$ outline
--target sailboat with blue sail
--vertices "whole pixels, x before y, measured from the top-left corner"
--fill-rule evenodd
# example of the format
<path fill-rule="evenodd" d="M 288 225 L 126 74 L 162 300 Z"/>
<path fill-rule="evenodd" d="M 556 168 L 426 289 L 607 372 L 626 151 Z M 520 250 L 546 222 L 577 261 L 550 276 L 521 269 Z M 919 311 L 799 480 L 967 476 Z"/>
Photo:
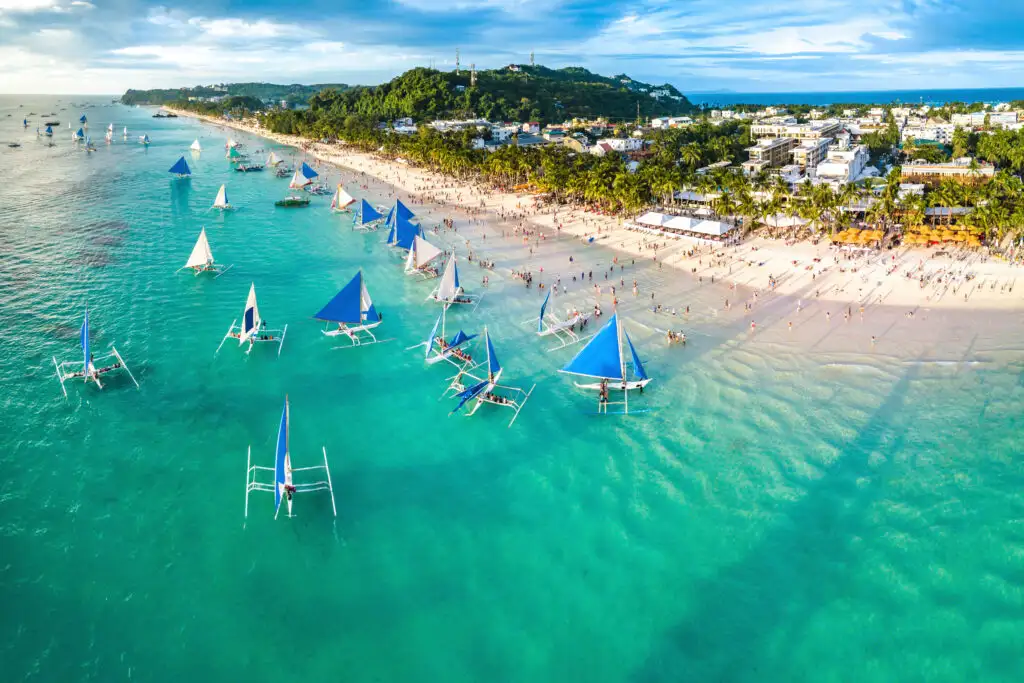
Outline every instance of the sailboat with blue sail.
<path fill-rule="evenodd" d="M 80 127 L 72 136 L 72 141 L 81 141 L 85 136 L 84 130 Z"/>
<path fill-rule="evenodd" d="M 81 380 L 87 383 L 92 381 L 102 390 L 101 376 L 124 370 L 138 389 L 139 385 L 116 348 L 111 344 L 111 352 L 98 358 L 91 352 L 90 339 L 89 311 L 86 307 L 83 323 L 80 330 L 80 343 L 82 351 L 82 360 L 58 362 L 54 356 L 53 360 L 64 396 L 67 398 L 67 391 L 64 383 L 69 380 Z"/>
<path fill-rule="evenodd" d="M 225 183 L 222 184 L 211 208 L 213 209 L 230 210 L 234 208 L 229 201 Z"/>
<path fill-rule="evenodd" d="M 388 212 L 385 223 L 390 227 L 395 227 L 399 218 L 403 219 L 410 222 L 416 219 L 415 215 L 400 199 L 396 199 L 396 203 Z"/>
<path fill-rule="evenodd" d="M 600 380 L 592 383 L 574 383 L 580 388 L 599 392 L 598 413 L 608 413 L 608 405 L 618 405 L 619 402 L 609 403 L 609 391 L 623 391 L 623 413 L 628 413 L 628 392 L 636 390 L 642 391 L 651 381 L 628 335 L 623 328 L 620 318 L 616 312 L 609 321 L 589 342 L 560 372 Z M 629 352 L 628 362 L 623 350 L 623 339 Z M 633 373 L 627 372 L 630 367 Z"/>
<path fill-rule="evenodd" d="M 451 411 L 450 415 L 460 411 L 466 404 L 473 402 L 466 416 L 472 416 L 484 403 L 512 409 L 514 414 L 507 427 L 511 427 L 529 398 L 536 385 L 527 390 L 499 383 L 504 369 L 500 363 L 487 327 L 484 327 L 484 345 L 486 352 L 486 359 L 478 366 L 462 367 L 445 393 L 459 399 L 458 405 Z M 484 367 L 484 372 L 475 373 L 480 367 Z"/>
<path fill-rule="evenodd" d="M 323 465 L 298 468 L 293 468 L 291 463 L 289 439 L 290 423 L 290 405 L 286 394 L 275 445 L 275 461 L 273 467 L 252 465 L 251 444 L 247 452 L 247 464 L 245 510 L 244 515 L 247 519 L 249 496 L 254 491 L 274 493 L 275 521 L 279 514 L 282 502 L 286 503 L 287 517 L 293 517 L 293 498 L 295 494 L 323 491 L 329 492 L 331 499 L 333 516 L 337 516 L 334 494 L 325 447 L 322 446 Z M 321 471 L 323 479 L 315 478 L 309 481 L 297 481 L 295 475 L 300 472 L 299 478 L 306 478 L 305 473 L 311 473 Z"/>
<path fill-rule="evenodd" d="M 83 114 L 80 118 L 79 121 L 82 127 L 84 128 L 88 128 L 88 124 L 86 115 Z"/>
<path fill-rule="evenodd" d="M 442 361 L 446 361 L 461 369 L 464 364 L 472 365 L 473 359 L 471 355 L 465 351 L 465 346 L 479 335 L 469 334 L 460 329 L 450 340 L 446 336 L 446 311 L 442 310 L 432 329 L 430 334 L 426 340 L 407 349 L 410 350 L 422 347 L 425 349 L 424 356 L 426 363 L 432 365 Z"/>
<path fill-rule="evenodd" d="M 46 137 L 53 137 L 53 130 L 52 126 L 48 125 L 47 125 L 44 132 Z"/>
<path fill-rule="evenodd" d="M 183 155 L 181 156 L 177 162 L 170 168 L 168 172 L 176 175 L 177 178 L 186 178 L 191 175 L 191 171 Z"/>
<path fill-rule="evenodd" d="M 367 199 L 362 199 L 354 213 L 353 225 L 353 229 L 363 231 L 373 231 L 377 230 L 384 218 L 383 214 L 367 202 Z"/>
<path fill-rule="evenodd" d="M 412 248 L 413 242 L 416 236 L 423 236 L 423 232 L 420 226 L 411 222 L 410 218 L 403 216 L 400 212 L 394 214 L 394 218 L 390 226 L 390 230 L 386 242 L 390 246 L 405 250 Z"/>
<path fill-rule="evenodd" d="M 552 291 L 549 289 L 542 303 L 539 314 L 536 318 L 527 319 L 526 323 L 537 324 L 536 332 L 539 337 L 553 336 L 558 341 L 558 345 L 550 348 L 549 352 L 570 346 L 580 342 L 583 328 L 589 318 L 574 307 L 567 310 L 565 319 L 558 319 L 549 309 Z M 579 333 L 575 330 L 579 326 Z"/>
<path fill-rule="evenodd" d="M 149 137 L 148 134 L 144 134 L 144 135 L 139 137 L 139 143 L 148 146 L 151 142 Z"/>
<path fill-rule="evenodd" d="M 319 175 L 316 171 L 305 162 L 302 162 L 301 167 L 295 171 L 292 179 L 289 184 L 289 189 L 296 189 L 303 188 L 311 184 Z"/>
<path fill-rule="evenodd" d="M 383 316 L 375 307 L 367 289 L 361 269 L 321 310 L 314 315 L 315 319 L 328 323 L 328 327 L 322 331 L 325 336 L 332 337 L 343 336 L 348 338 L 353 346 L 362 346 L 391 340 L 378 340 L 373 332 L 375 328 L 382 324 Z M 331 330 L 331 325 L 337 326 Z"/>
<path fill-rule="evenodd" d="M 245 354 L 250 354 L 255 343 L 276 343 L 279 347 L 277 354 L 279 357 L 287 330 L 287 325 L 282 329 L 268 329 L 266 322 L 261 318 L 257 302 L 255 288 L 253 282 L 248 295 L 243 313 L 242 323 L 238 326 L 236 318 L 232 323 L 217 349 L 215 355 L 229 338 L 238 339 L 240 347 L 248 342 L 249 346 Z"/>

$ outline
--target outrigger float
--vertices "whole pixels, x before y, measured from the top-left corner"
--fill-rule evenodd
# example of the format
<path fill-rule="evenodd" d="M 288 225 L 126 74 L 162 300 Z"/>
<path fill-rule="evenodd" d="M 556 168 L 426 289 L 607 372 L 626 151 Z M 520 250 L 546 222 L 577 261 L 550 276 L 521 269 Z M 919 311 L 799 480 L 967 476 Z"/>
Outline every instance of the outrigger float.
<path fill-rule="evenodd" d="M 390 341 L 390 339 L 378 340 L 372 330 L 382 324 L 383 319 L 382 314 L 377 311 L 370 297 L 361 270 L 318 312 L 314 315 L 315 319 L 328 323 L 327 328 L 321 331 L 325 336 L 332 337 L 345 336 L 351 341 L 351 347 L 362 346 Z M 337 328 L 331 329 L 331 324 L 336 324 Z"/>
<path fill-rule="evenodd" d="M 468 412 L 466 416 L 472 416 L 484 403 L 512 409 L 514 413 L 507 427 L 512 426 L 536 386 L 535 384 L 527 391 L 522 388 L 499 384 L 503 369 L 498 359 L 486 326 L 484 332 L 485 347 L 487 356 L 485 361 L 476 366 L 461 368 L 445 393 L 460 399 L 459 403 L 448 415 L 454 414 L 470 402 L 474 403 Z M 478 367 L 485 367 L 487 376 L 473 374 Z"/>
<path fill-rule="evenodd" d="M 442 304 L 445 310 L 454 304 L 472 305 L 474 309 L 478 306 L 482 296 L 466 294 L 460 282 L 455 254 L 452 253 L 437 288 L 426 298 Z"/>
<path fill-rule="evenodd" d="M 212 253 L 204 227 L 201 232 L 186 264 L 180 268 L 178 272 L 187 269 L 192 269 L 195 276 L 205 273 L 215 273 L 214 280 L 229 270 L 234 265 L 229 265 L 225 267 L 215 262 Z"/>
<path fill-rule="evenodd" d="M 624 405 L 621 414 L 629 414 L 628 395 L 630 391 L 643 390 L 651 380 L 644 368 L 628 335 L 623 328 L 616 312 L 608 322 L 589 342 L 560 372 L 601 380 L 593 383 L 575 383 L 578 388 L 599 392 L 598 407 L 598 414 L 608 414 L 608 405 Z M 627 371 L 627 364 L 622 345 L 623 337 L 629 350 L 632 368 L 632 379 Z M 623 402 L 609 402 L 609 391 L 623 391 Z"/>
<path fill-rule="evenodd" d="M 254 284 L 251 284 L 244 311 L 242 325 L 236 325 L 237 319 L 233 321 L 228 331 L 217 348 L 215 355 L 229 338 L 239 339 L 239 347 L 249 341 L 249 347 L 245 354 L 250 354 L 255 343 L 276 343 L 280 346 L 277 353 L 279 357 L 287 330 L 287 324 L 282 330 L 268 329 L 265 322 L 261 319 L 258 308 Z"/>
<path fill-rule="evenodd" d="M 282 501 L 286 501 L 287 517 L 293 517 L 293 498 L 294 494 L 324 491 L 330 492 L 333 516 L 337 517 L 337 512 L 325 446 L 322 446 L 323 465 L 295 468 L 291 466 L 289 443 L 290 413 L 289 403 L 286 395 L 277 437 L 274 468 L 251 464 L 251 444 L 247 451 L 247 463 L 245 509 L 245 515 L 247 519 L 249 496 L 254 491 L 274 493 L 275 511 L 274 519 L 277 519 Z M 294 473 L 322 471 L 325 478 L 311 481 L 295 482 Z M 271 473 L 272 480 L 268 481 L 260 473 Z"/>
<path fill-rule="evenodd" d="M 86 309 L 82 326 L 80 330 L 80 342 L 83 353 L 82 360 L 58 362 L 54 356 L 53 360 L 65 399 L 68 394 L 64 383 L 69 380 L 81 380 L 87 383 L 91 380 L 102 390 L 100 376 L 114 372 L 124 370 L 138 389 L 139 385 L 121 356 L 115 347 L 111 345 L 111 353 L 96 359 L 91 352 L 89 339 L 90 333 L 88 308 Z M 95 366 L 98 361 L 101 367 Z"/>
<path fill-rule="evenodd" d="M 405 266 L 405 274 L 410 275 L 419 275 L 426 279 L 436 278 L 439 274 L 438 269 L 430 263 L 443 252 L 420 235 L 415 235 Z"/>
<path fill-rule="evenodd" d="M 560 320 L 553 314 L 547 311 L 551 296 L 551 290 L 548 290 L 537 318 L 532 318 L 524 322 L 537 324 L 537 336 L 542 337 L 553 336 L 558 342 L 557 346 L 551 347 L 548 351 L 555 351 L 576 344 L 584 339 L 574 330 L 578 324 L 581 332 L 589 317 L 574 309 L 569 312 L 566 320 Z"/>

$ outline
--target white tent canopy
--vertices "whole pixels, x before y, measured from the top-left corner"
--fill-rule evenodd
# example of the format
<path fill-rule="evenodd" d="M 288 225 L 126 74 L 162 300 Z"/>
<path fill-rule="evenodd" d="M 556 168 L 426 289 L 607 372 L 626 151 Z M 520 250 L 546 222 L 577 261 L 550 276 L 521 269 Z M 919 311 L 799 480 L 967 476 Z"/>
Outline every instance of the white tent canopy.
<path fill-rule="evenodd" d="M 733 225 L 718 221 L 708 220 L 686 216 L 673 216 L 650 211 L 636 220 L 637 224 L 646 227 L 654 227 L 669 231 L 675 231 L 705 235 L 716 237 L 721 237 L 733 229 Z"/>

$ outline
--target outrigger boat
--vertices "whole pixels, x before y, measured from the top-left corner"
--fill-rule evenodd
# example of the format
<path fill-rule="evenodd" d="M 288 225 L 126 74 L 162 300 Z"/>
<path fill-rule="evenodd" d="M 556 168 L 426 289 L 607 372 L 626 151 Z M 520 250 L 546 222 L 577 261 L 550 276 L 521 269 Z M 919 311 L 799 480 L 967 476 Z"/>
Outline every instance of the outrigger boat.
<path fill-rule="evenodd" d="M 420 236 L 416 234 L 408 255 L 405 266 L 405 274 L 410 275 L 417 274 L 426 279 L 435 278 L 439 275 L 438 269 L 429 263 L 442 254 L 441 250 Z"/>
<path fill-rule="evenodd" d="M 53 131 L 52 126 L 48 125 L 45 130 L 45 136 L 50 137 L 54 136 L 53 135 Z"/>
<path fill-rule="evenodd" d="M 416 219 L 414 212 L 410 209 L 400 200 L 396 199 L 396 203 L 388 212 L 385 223 L 390 227 L 395 228 L 398 224 L 398 219 L 401 218 L 410 222 Z"/>
<path fill-rule="evenodd" d="M 355 199 L 344 190 L 343 186 L 339 183 L 335 192 L 332 198 L 330 207 L 332 211 L 339 212 L 347 212 L 349 207 L 355 203 Z"/>
<path fill-rule="evenodd" d="M 422 236 L 423 234 L 422 229 L 408 218 L 403 216 L 400 213 L 395 215 L 386 243 L 390 246 L 396 247 L 403 250 L 408 250 L 412 248 L 414 239 L 417 235 Z"/>
<path fill-rule="evenodd" d="M 139 143 L 148 146 L 150 143 L 150 139 L 147 133 L 144 135 L 139 137 Z"/>
<path fill-rule="evenodd" d="M 581 332 L 589 317 L 574 308 L 568 312 L 566 319 L 560 320 L 554 315 L 547 311 L 551 296 L 551 290 L 548 290 L 537 318 L 532 318 L 525 322 L 531 323 L 536 322 L 537 326 L 537 335 L 541 337 L 554 336 L 560 344 L 549 349 L 549 352 L 573 345 L 581 341 L 581 336 L 577 333 L 575 327 L 579 326 Z"/>
<path fill-rule="evenodd" d="M 376 310 L 369 294 L 361 270 L 314 316 L 315 319 L 328 323 L 327 328 L 321 331 L 327 337 L 345 336 L 351 341 L 351 346 L 363 346 L 390 340 L 378 340 L 372 330 L 382 324 L 382 314 Z M 331 324 L 336 324 L 337 328 L 331 329 Z"/>
<path fill-rule="evenodd" d="M 275 500 L 275 519 L 277 519 L 282 501 L 287 501 L 287 516 L 292 518 L 293 496 L 299 493 L 329 491 L 331 498 L 333 514 L 337 516 L 336 507 L 325 447 L 322 447 L 324 465 L 299 468 L 292 468 L 290 459 L 289 440 L 290 416 L 289 403 L 286 395 L 277 438 L 274 468 L 251 465 L 251 444 L 247 452 L 247 462 L 245 515 L 247 519 L 249 494 L 254 491 L 273 492 Z M 295 472 L 310 472 L 322 469 L 326 478 L 318 481 L 295 483 L 293 477 Z M 260 481 L 260 472 L 272 472 L 273 481 Z"/>
<path fill-rule="evenodd" d="M 250 165 L 243 162 L 236 165 L 235 167 L 235 171 L 244 173 L 249 172 L 260 172 L 264 170 L 264 166 L 258 164 L 254 164 Z"/>
<path fill-rule="evenodd" d="M 66 361 L 58 363 L 54 356 L 53 360 L 64 396 L 67 398 L 65 382 L 72 379 L 79 379 L 87 383 L 92 380 L 100 389 L 104 388 L 99 378 L 106 374 L 121 370 L 125 371 L 138 389 L 138 383 L 134 378 L 115 346 L 111 345 L 111 353 L 98 359 L 91 353 L 89 337 L 90 333 L 88 308 L 86 309 L 83 323 L 80 332 L 80 340 L 83 356 L 81 361 Z M 102 367 L 97 368 L 95 364 L 98 361 Z"/>
<path fill-rule="evenodd" d="M 460 369 L 446 393 L 460 399 L 459 403 L 448 415 L 454 414 L 469 402 L 474 401 L 473 406 L 466 415 L 471 416 L 485 403 L 512 409 L 514 414 L 507 427 L 512 426 L 530 396 L 536 385 L 532 386 L 529 391 L 516 387 L 499 384 L 503 369 L 499 362 L 487 328 L 484 327 L 484 336 L 487 359 L 478 366 Z M 474 369 L 485 366 L 487 376 L 478 376 L 473 374 Z"/>
<path fill-rule="evenodd" d="M 92 152 L 96 151 L 96 148 L 91 141 L 91 136 L 87 135 L 85 139 L 85 152 Z"/>
<path fill-rule="evenodd" d="M 310 198 L 296 195 L 289 195 L 282 199 L 275 202 L 275 206 L 280 207 L 289 208 L 304 207 L 309 206 L 311 202 Z"/>
<path fill-rule="evenodd" d="M 249 341 L 249 347 L 246 352 L 247 356 L 251 352 L 255 343 L 277 343 L 279 347 L 277 356 L 280 355 L 287 329 L 287 324 L 280 330 L 267 329 L 265 321 L 261 319 L 258 309 L 254 284 L 251 285 L 244 311 L 241 326 L 236 325 L 237 319 L 233 321 L 221 343 L 217 348 L 216 354 L 227 339 L 231 338 L 239 340 L 239 347 Z"/>
<path fill-rule="evenodd" d="M 192 174 L 183 155 L 181 156 L 177 162 L 167 172 L 175 174 L 177 178 L 181 179 L 189 177 Z"/>
<path fill-rule="evenodd" d="M 202 228 L 200 234 L 187 262 L 179 271 L 191 268 L 196 276 L 204 272 L 215 273 L 215 279 L 229 270 L 232 266 L 223 267 L 222 265 L 215 263 L 204 228 Z"/>
<path fill-rule="evenodd" d="M 442 361 L 446 361 L 460 368 L 465 364 L 472 365 L 473 361 L 471 356 L 461 348 L 467 343 L 478 336 L 474 334 L 467 334 L 461 329 L 449 340 L 445 338 L 446 312 L 442 311 L 435 323 L 429 336 L 425 341 L 408 348 L 409 350 L 425 346 L 424 356 L 427 363 L 432 365 Z M 440 335 L 437 334 L 440 327 Z"/>
<path fill-rule="evenodd" d="M 362 199 L 354 213 L 353 224 L 353 229 L 367 232 L 377 230 L 384 219 L 384 215 L 368 203 L 366 199 Z"/>
<path fill-rule="evenodd" d="M 229 202 L 225 184 L 222 184 L 211 208 L 226 210 L 230 210 L 234 208 Z"/>
<path fill-rule="evenodd" d="M 624 407 L 622 414 L 628 414 L 628 392 L 636 390 L 643 390 L 651 380 L 644 368 L 628 335 L 623 329 L 616 312 L 608 322 L 589 342 L 560 372 L 601 380 L 594 383 L 575 383 L 578 388 L 599 392 L 598 413 L 608 414 L 608 405 L 616 405 L 621 403 Z M 626 358 L 623 352 L 622 343 L 623 337 L 630 352 L 633 380 L 628 376 Z M 623 392 L 623 401 L 610 403 L 608 396 L 611 390 Z"/>
<path fill-rule="evenodd" d="M 126 126 L 123 129 L 123 138 L 126 142 L 128 138 L 128 130 Z"/>
<path fill-rule="evenodd" d="M 277 167 L 283 161 L 272 151 L 268 157 L 265 165 L 269 167 Z"/>
<path fill-rule="evenodd" d="M 231 138 L 227 138 L 225 146 L 225 150 L 228 150 L 234 148 L 238 146 L 238 143 Z"/>
<path fill-rule="evenodd" d="M 81 125 L 82 128 L 88 128 L 88 124 L 86 115 L 83 114 L 80 118 L 79 121 Z"/>
<path fill-rule="evenodd" d="M 72 141 L 78 141 L 82 140 L 85 136 L 84 131 L 81 127 L 72 135 Z"/>
<path fill-rule="evenodd" d="M 295 170 L 293 177 L 289 184 L 289 189 L 300 189 L 312 184 L 314 179 L 320 175 L 311 167 L 307 163 L 303 162 L 300 168 Z"/>
<path fill-rule="evenodd" d="M 202 147 L 198 139 L 195 139 L 193 143 L 190 146 L 190 150 L 197 153 L 202 151 Z"/>
<path fill-rule="evenodd" d="M 460 283 L 455 253 L 450 257 L 437 288 L 426 298 L 443 304 L 445 310 L 453 304 L 471 304 L 475 307 L 479 304 L 481 297 L 466 294 Z"/>
<path fill-rule="evenodd" d="M 239 163 L 248 158 L 239 152 L 238 148 L 234 146 L 228 148 L 226 155 L 225 157 L 233 163 Z"/>

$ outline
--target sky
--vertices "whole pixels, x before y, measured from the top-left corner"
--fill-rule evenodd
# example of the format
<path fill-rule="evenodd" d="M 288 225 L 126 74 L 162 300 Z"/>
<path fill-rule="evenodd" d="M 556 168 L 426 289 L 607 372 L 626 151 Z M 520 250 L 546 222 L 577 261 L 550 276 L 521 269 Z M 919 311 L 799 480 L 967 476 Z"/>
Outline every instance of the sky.
<path fill-rule="evenodd" d="M 125 90 L 241 81 L 376 84 L 417 65 L 453 69 L 458 46 L 463 64 L 486 68 L 528 62 L 532 50 L 538 63 L 554 67 L 577 65 L 605 75 L 624 73 L 642 81 L 673 84 L 684 92 L 786 92 L 1005 87 L 1024 86 L 1024 0 L 646 0 L 295 0 L 289 2 L 258 0 L 0 0 L 0 93 L 119 94 Z"/>

